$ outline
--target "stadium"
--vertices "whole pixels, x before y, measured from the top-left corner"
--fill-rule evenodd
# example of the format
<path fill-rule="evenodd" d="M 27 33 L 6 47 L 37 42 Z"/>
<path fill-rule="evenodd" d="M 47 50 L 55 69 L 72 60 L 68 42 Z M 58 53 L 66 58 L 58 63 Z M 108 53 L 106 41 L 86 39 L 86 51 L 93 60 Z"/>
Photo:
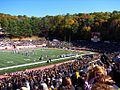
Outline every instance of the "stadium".
<path fill-rule="evenodd" d="M 1 64 L 0 65 L 1 74 L 4 73 L 12 72 L 11 71 L 11 70 L 16 71 L 17 71 L 17 67 L 18 68 L 22 70 L 24 70 L 30 68 L 26 66 L 31 66 L 33 69 L 34 65 L 38 65 L 41 66 L 41 64 L 45 64 L 51 62 L 51 64 L 55 62 L 55 61 L 57 62 L 61 62 L 61 59 L 63 63 L 64 60 L 69 60 L 74 59 L 80 56 L 85 55 L 94 54 L 94 52 L 82 50 L 81 51 L 66 49 L 68 48 L 63 49 L 57 48 L 48 48 L 46 44 L 45 43 L 41 45 L 37 45 L 21 46 L 17 46 L 17 44 L 12 46 L 13 45 L 9 46 L 1 47 L 0 54 L 1 59 L 0 60 Z M 18 42 L 15 39 L 14 43 Z M 24 68 L 24 69 L 21 68 L 25 67 Z M 7 72 L 6 71 L 7 69 Z"/>
<path fill-rule="evenodd" d="M 77 1 L 70 0 L 69 3 L 67 0 L 61 1 L 63 2 L 52 0 L 54 1 L 50 1 L 44 0 L 43 2 L 35 0 L 23 0 L 19 1 L 15 0 L 11 1 L 5 0 L 1 1 L 0 12 L 0 90 L 120 90 L 120 11 L 116 11 L 120 9 L 118 2 L 120 1 L 113 1 L 107 2 L 102 0 L 100 1 Z"/>

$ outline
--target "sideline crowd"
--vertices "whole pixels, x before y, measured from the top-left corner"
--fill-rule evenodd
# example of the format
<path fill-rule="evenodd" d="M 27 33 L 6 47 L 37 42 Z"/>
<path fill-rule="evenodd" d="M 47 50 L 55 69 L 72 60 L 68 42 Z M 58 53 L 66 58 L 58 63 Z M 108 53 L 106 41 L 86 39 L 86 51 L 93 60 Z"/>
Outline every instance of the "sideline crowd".
<path fill-rule="evenodd" d="M 86 55 L 77 59 L 73 62 L 64 63 L 58 66 L 55 66 L 51 68 L 47 68 L 43 70 L 38 70 L 26 72 L 26 71 L 21 72 L 17 72 L 8 74 L 9 77 L 1 79 L 0 80 L 0 90 L 118 90 L 118 89 L 120 86 L 120 77 L 119 79 L 120 73 L 120 54 L 118 53 L 114 53 L 110 54 L 104 54 L 90 55 Z"/>
<path fill-rule="evenodd" d="M 119 44 L 120 43 L 106 43 L 100 42 L 96 43 L 84 41 L 78 41 L 70 43 L 60 41 L 56 40 L 50 41 L 41 41 L 37 40 L 33 41 L 28 40 L 26 41 L 1 41 L 0 43 L 0 47 L 9 46 L 19 46 L 24 45 L 22 46 L 33 45 L 40 45 L 45 43 L 49 47 L 61 48 L 66 49 L 72 49 L 76 50 L 80 48 L 82 49 L 83 48 L 90 50 L 102 52 L 116 52 L 115 53 L 113 53 L 99 54 L 91 56 L 92 55 L 87 55 L 79 58 L 73 62 L 65 63 L 58 66 L 56 66 L 42 70 L 37 70 L 28 72 L 24 71 L 19 73 L 20 72 L 11 73 L 7 75 L 10 77 L 6 78 L 0 79 L 0 90 L 118 90 L 118 89 L 120 86 L 120 77 L 119 79 L 120 73 L 120 56 L 119 52 L 117 52 L 114 51 L 120 51 Z M 75 45 L 75 47 L 72 46 Z"/>
<path fill-rule="evenodd" d="M 61 41 L 54 39 L 52 41 L 48 40 L 0 40 L 0 47 L 8 47 L 6 46 L 10 47 L 14 47 L 13 48 L 17 46 L 33 46 L 42 45 L 44 44 L 48 47 L 56 48 L 69 49 L 76 49 L 74 50 L 78 49 L 81 50 L 79 49 L 84 50 L 90 50 L 100 52 L 115 52 L 119 51 L 120 53 L 120 43 L 118 42 L 103 41 L 97 42 L 88 41 L 82 40 L 78 40 L 70 42 Z"/>

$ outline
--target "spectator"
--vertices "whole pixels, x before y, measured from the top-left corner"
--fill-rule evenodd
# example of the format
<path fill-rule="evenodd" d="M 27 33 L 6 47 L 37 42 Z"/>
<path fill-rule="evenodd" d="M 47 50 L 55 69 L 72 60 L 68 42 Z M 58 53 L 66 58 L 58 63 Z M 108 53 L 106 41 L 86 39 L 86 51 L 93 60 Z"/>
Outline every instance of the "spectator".
<path fill-rule="evenodd" d="M 93 85 L 92 90 L 114 90 L 116 89 L 112 86 L 105 84 L 97 83 Z"/>
<path fill-rule="evenodd" d="M 75 90 L 74 86 L 72 84 L 70 77 L 64 77 L 62 83 L 62 85 L 57 89 L 60 90 Z"/>

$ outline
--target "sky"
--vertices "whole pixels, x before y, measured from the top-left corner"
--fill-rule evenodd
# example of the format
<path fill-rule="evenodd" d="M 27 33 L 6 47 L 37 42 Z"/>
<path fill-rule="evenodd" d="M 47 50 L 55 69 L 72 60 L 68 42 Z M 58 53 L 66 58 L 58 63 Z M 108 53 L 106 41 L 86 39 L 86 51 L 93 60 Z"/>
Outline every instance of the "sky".
<path fill-rule="evenodd" d="M 100 12 L 111 12 L 115 10 L 120 11 L 120 0 L 0 0 L 0 13 L 2 13 L 14 15 L 23 15 L 32 16 L 43 17 L 47 15 L 53 15 L 51 16 L 60 15 L 64 15 L 68 13 L 72 14 L 79 13 L 83 13 Z"/>

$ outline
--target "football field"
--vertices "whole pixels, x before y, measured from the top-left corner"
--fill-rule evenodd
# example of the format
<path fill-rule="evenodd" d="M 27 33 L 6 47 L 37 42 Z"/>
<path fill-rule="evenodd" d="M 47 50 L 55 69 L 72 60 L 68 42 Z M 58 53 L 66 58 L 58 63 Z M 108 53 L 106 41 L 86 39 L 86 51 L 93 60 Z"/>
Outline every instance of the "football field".
<path fill-rule="evenodd" d="M 4 50 L 0 51 L 0 68 L 6 67 L 19 65 L 31 63 L 43 61 L 47 61 L 49 59 L 56 59 L 60 58 L 60 55 L 73 54 L 78 54 L 83 53 L 81 52 L 78 53 L 78 52 L 66 50 L 56 49 L 41 48 L 31 49 L 29 47 L 29 49 L 13 50 Z"/>

